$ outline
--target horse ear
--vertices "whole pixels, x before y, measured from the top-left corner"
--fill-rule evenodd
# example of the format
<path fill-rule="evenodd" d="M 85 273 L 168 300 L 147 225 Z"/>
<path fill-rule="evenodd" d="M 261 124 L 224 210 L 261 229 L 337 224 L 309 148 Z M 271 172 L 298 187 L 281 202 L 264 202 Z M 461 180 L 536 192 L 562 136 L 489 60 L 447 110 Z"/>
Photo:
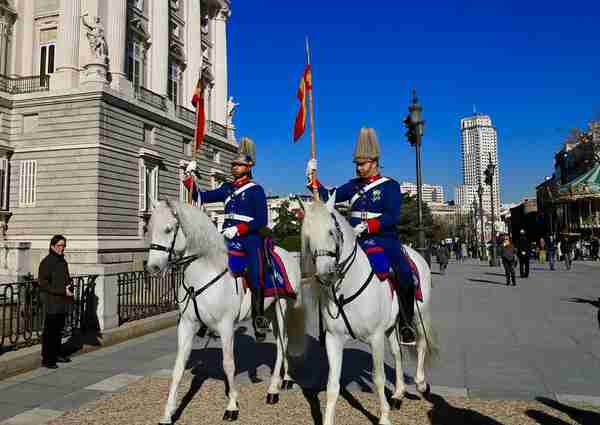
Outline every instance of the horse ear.
<path fill-rule="evenodd" d="M 157 209 L 159 206 L 159 201 L 153 199 L 152 202 L 152 209 Z"/>
<path fill-rule="evenodd" d="M 330 194 L 329 198 L 326 204 L 326 207 L 329 212 L 333 212 L 335 208 L 336 198 L 336 191 L 335 191 L 331 194 Z"/>
<path fill-rule="evenodd" d="M 167 197 L 166 199 L 165 197 L 165 202 L 167 206 L 171 211 L 176 218 L 177 214 L 176 206 L 175 202 L 174 202 Z"/>

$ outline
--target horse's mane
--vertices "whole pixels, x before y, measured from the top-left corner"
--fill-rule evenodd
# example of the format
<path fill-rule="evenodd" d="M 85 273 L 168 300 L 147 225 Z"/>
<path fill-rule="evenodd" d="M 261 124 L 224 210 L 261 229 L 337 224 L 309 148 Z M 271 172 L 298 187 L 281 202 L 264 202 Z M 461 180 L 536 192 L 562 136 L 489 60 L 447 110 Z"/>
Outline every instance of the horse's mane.
<path fill-rule="evenodd" d="M 302 250 L 303 256 L 307 256 L 311 254 L 308 245 L 308 239 L 316 237 L 323 233 L 323 229 L 330 227 L 331 215 L 325 203 L 319 200 L 315 200 L 309 204 L 305 205 L 305 213 L 302 226 Z M 333 210 L 338 222 L 344 231 L 348 230 L 349 224 L 345 217 L 336 210 Z"/>
<path fill-rule="evenodd" d="M 167 206 L 176 212 L 181 226 L 184 230 L 187 243 L 188 253 L 210 258 L 217 264 L 225 268 L 227 267 L 227 251 L 223 237 L 217 230 L 213 223 L 201 208 L 191 206 L 185 203 L 166 200 Z"/>

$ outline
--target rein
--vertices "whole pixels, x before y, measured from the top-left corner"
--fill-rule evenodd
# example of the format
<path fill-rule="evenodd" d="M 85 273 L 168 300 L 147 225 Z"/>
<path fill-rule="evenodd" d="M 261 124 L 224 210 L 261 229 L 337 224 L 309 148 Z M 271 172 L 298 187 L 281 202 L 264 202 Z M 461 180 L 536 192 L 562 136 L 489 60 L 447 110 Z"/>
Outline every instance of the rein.
<path fill-rule="evenodd" d="M 353 329 L 343 307 L 356 299 L 370 284 L 375 274 L 372 268 L 368 277 L 358 290 L 354 294 L 347 298 L 342 294 L 338 295 L 337 293 L 340 289 L 343 281 L 356 259 L 358 248 L 358 240 L 355 240 L 353 250 L 345 260 L 340 261 L 340 244 L 336 243 L 336 248 L 335 252 L 326 250 L 315 250 L 313 256 L 314 262 L 319 257 L 327 256 L 335 258 L 336 262 L 335 272 L 339 277 L 338 281 L 334 284 L 332 283 L 328 285 L 321 280 L 318 276 L 315 277 L 321 286 L 331 288 L 331 296 L 334 303 L 338 309 L 338 314 L 334 315 L 328 310 L 329 318 L 336 319 L 341 316 L 351 337 L 356 339 Z M 333 212 L 331 216 L 334 222 L 342 247 L 344 242 L 343 233 L 339 224 Z"/>
<path fill-rule="evenodd" d="M 181 281 L 181 285 L 186 293 L 180 301 L 177 292 L 178 287 L 173 276 L 175 268 L 182 265 L 184 269 L 201 256 L 196 254 L 185 256 L 181 258 L 172 260 L 176 240 L 180 225 L 177 215 L 174 211 L 171 211 L 176 221 L 176 225 L 174 229 L 174 236 L 169 248 L 159 244 L 151 243 L 149 249 L 166 252 L 169 254 L 166 267 L 171 270 L 174 298 L 178 304 L 186 303 L 181 314 L 182 316 L 188 308 L 190 300 L 192 299 L 196 316 L 198 321 L 202 322 L 199 313 L 196 298 L 198 296 L 218 281 L 230 270 L 226 267 L 221 273 L 197 290 L 192 286 L 187 286 L 184 280 Z"/>

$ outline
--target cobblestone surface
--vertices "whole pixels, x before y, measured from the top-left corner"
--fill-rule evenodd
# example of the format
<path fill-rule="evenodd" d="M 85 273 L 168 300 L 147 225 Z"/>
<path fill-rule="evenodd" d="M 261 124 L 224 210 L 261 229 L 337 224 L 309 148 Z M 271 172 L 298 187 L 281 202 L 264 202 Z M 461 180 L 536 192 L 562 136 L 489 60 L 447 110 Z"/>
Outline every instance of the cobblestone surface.
<path fill-rule="evenodd" d="M 487 425 L 502 424 L 600 424 L 600 415 L 598 408 L 584 407 L 573 407 L 550 400 L 532 401 L 500 400 L 471 400 L 459 397 L 443 397 L 433 394 L 426 401 L 412 395 L 404 401 L 401 410 L 392 412 L 391 419 L 394 424 L 412 425 L 421 424 L 483 424 Z M 148 377 L 131 385 L 126 391 L 111 394 L 78 409 L 69 411 L 48 423 L 52 425 L 93 425 L 118 424 L 155 425 L 161 417 L 168 390 L 169 378 Z M 281 424 L 320 424 L 325 405 L 325 393 L 321 392 L 315 397 L 314 393 L 303 393 L 299 390 L 283 392 L 278 405 L 272 406 L 265 405 L 266 383 L 244 384 L 241 388 L 239 424 L 248 425 Z M 221 421 L 226 400 L 223 381 L 210 380 L 192 385 L 192 377 L 188 373 L 182 382 L 179 400 L 185 399 L 185 408 L 176 423 L 182 425 L 215 424 Z M 370 393 L 343 393 L 339 400 L 336 412 L 337 423 L 343 425 L 377 423 L 379 405 L 377 397 Z"/>

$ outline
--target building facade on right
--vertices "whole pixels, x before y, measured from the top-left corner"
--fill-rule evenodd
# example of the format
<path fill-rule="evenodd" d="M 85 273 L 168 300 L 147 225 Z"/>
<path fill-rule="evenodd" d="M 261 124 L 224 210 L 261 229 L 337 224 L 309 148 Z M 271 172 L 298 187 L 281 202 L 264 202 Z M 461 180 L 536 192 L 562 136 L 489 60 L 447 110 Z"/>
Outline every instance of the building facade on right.
<path fill-rule="evenodd" d="M 488 215 L 491 211 L 490 187 L 485 184 L 485 171 L 491 159 L 496 166 L 492 187 L 495 211 L 500 212 L 500 167 L 498 162 L 497 133 L 490 116 L 479 114 L 461 119 L 461 139 L 462 157 L 463 187 L 458 189 L 461 196 L 457 200 L 460 208 L 468 209 L 475 199 L 479 203 L 477 196 L 477 187 L 481 183 L 484 189 L 482 199 L 483 209 Z"/>

